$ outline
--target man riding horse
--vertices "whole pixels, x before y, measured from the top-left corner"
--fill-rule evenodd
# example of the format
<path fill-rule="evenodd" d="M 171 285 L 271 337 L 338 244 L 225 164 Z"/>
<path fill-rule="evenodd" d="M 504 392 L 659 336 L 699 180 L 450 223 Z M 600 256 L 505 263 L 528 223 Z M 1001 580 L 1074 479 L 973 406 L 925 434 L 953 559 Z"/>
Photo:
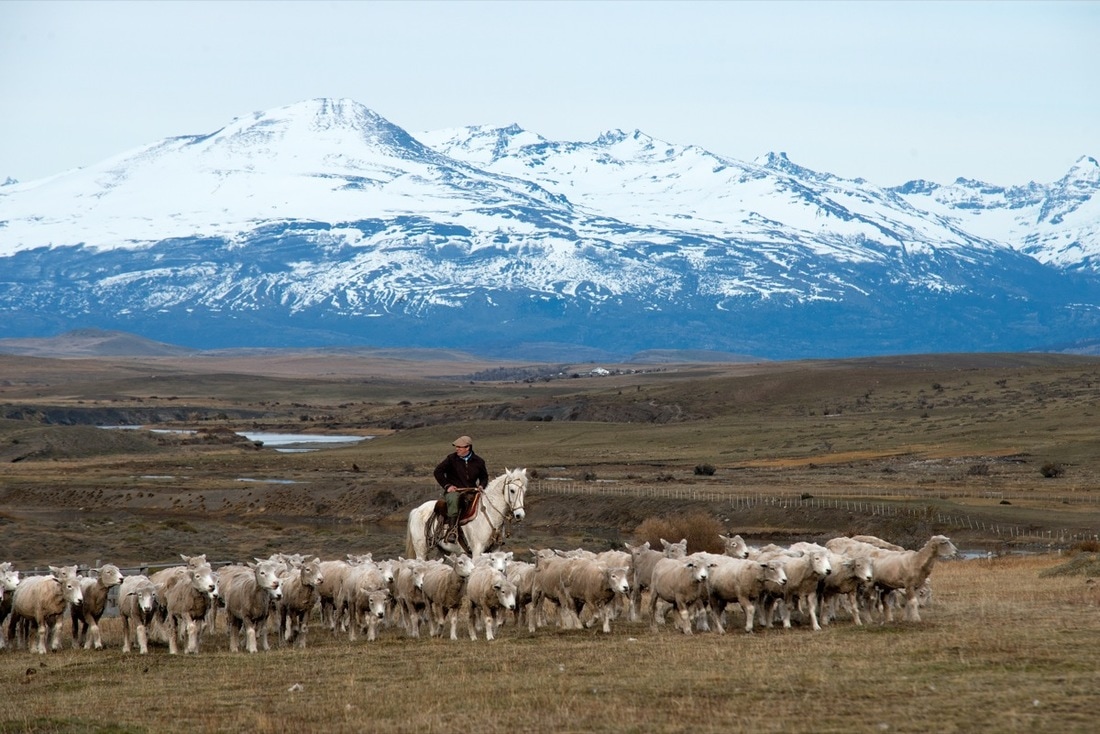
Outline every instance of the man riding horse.
<path fill-rule="evenodd" d="M 444 458 L 434 470 L 434 477 L 443 490 L 446 504 L 446 525 L 442 536 L 450 542 L 458 542 L 458 531 L 460 516 L 460 498 L 465 490 L 478 490 L 488 485 L 488 474 L 486 465 L 483 459 L 474 453 L 470 437 L 463 435 L 456 439 L 452 444 L 455 450 Z"/>

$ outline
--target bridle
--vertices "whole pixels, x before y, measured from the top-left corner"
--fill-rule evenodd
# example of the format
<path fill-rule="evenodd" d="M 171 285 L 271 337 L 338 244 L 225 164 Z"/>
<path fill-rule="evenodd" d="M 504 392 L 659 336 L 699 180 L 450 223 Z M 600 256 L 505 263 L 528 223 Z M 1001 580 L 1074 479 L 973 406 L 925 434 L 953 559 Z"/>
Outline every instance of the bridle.
<path fill-rule="evenodd" d="M 511 477 L 502 485 L 501 492 L 505 505 L 503 510 L 493 505 L 487 493 L 483 489 L 482 494 L 484 501 L 482 508 L 484 513 L 486 507 L 490 508 L 500 516 L 501 522 L 501 527 L 514 516 L 516 508 L 515 502 L 508 498 L 508 487 L 513 483 L 518 483 L 522 486 L 523 482 L 521 477 Z M 510 510 L 511 514 L 506 513 Z M 492 520 L 489 524 L 493 525 Z"/>

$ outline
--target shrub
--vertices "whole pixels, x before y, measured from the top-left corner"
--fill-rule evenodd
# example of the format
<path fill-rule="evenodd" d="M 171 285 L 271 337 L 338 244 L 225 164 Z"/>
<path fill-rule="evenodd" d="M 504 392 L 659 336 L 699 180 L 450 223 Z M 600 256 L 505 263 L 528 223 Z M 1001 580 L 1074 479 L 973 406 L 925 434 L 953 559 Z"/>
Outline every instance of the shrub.
<path fill-rule="evenodd" d="M 709 464 L 702 464 L 694 466 L 694 474 L 698 476 L 710 476 L 714 475 L 716 470 L 714 466 Z"/>
<path fill-rule="evenodd" d="M 1044 463 L 1040 469 L 1041 475 L 1046 478 L 1056 478 L 1061 477 L 1064 473 L 1064 468 L 1059 464 L 1052 462 Z"/>
<path fill-rule="evenodd" d="M 970 466 L 967 472 L 969 476 L 990 476 L 990 468 L 988 464 L 980 463 L 982 464 L 974 464 Z"/>
<path fill-rule="evenodd" d="M 720 553 L 724 552 L 724 545 L 718 536 L 725 531 L 724 525 L 715 518 L 704 512 L 698 511 L 693 513 L 663 517 L 649 517 L 637 526 L 634 532 L 636 543 L 650 542 L 650 547 L 658 550 L 662 548 L 661 539 L 674 543 L 686 538 L 688 553 L 702 552 Z"/>

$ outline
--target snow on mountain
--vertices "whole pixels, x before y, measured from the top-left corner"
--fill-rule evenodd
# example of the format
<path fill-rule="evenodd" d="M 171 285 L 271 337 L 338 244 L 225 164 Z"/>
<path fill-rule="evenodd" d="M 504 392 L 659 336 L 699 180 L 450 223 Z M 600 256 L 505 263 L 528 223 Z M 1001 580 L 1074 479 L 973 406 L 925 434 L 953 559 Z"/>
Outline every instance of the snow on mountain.
<path fill-rule="evenodd" d="M 359 220 L 367 216 L 426 216 L 456 224 L 480 224 L 487 199 L 526 202 L 532 198 L 551 206 L 550 197 L 525 182 L 507 181 L 438 155 L 377 114 L 353 101 L 318 99 L 240 118 L 214 133 L 169 138 L 120 155 L 93 166 L 38 181 L 10 186 L 0 190 L 0 256 L 35 247 L 83 244 L 98 249 L 131 248 L 179 237 L 234 237 L 274 221 L 309 220 L 334 223 Z"/>
<path fill-rule="evenodd" d="M 1082 269 L 1100 273 L 1100 165 L 1095 158 L 1081 156 L 1061 180 L 1046 185 L 1033 182 L 1020 186 L 1005 187 L 963 178 L 946 187 L 924 181 L 912 181 L 892 190 L 916 207 L 936 214 L 981 237 L 1004 243 L 1045 263 L 1067 269 Z"/>
<path fill-rule="evenodd" d="M 318 99 L 246 116 L 210 134 L 173 137 L 49 179 L 0 186 L 0 336 L 37 336 L 81 326 L 131 330 L 148 337 L 198 346 L 365 343 L 383 346 L 462 346 L 471 323 L 488 346 L 550 341 L 616 350 L 687 348 L 788 356 L 923 350 L 1005 349 L 1064 339 L 1100 323 L 1100 284 L 1063 273 L 1096 267 L 1097 162 L 1084 158 L 1059 183 L 1004 189 L 961 179 L 951 186 L 917 181 L 892 189 L 808 169 L 775 152 L 748 163 L 633 132 L 610 130 L 591 142 L 551 141 L 517 126 L 464 128 L 411 135 L 355 101 Z"/>
<path fill-rule="evenodd" d="M 531 180 L 577 204 L 634 225 L 751 242 L 760 247 L 788 248 L 794 239 L 826 257 L 859 261 L 884 257 L 862 246 L 868 240 L 896 248 L 951 247 L 973 240 L 946 221 L 938 221 L 895 196 L 860 181 L 846 181 L 794 165 L 785 154 L 772 154 L 751 164 L 720 157 L 695 146 L 677 146 L 657 140 L 639 132 L 607 131 L 592 143 L 550 142 L 513 125 L 505 128 L 475 127 L 417 134 L 418 139 L 447 156 L 505 175 Z"/>

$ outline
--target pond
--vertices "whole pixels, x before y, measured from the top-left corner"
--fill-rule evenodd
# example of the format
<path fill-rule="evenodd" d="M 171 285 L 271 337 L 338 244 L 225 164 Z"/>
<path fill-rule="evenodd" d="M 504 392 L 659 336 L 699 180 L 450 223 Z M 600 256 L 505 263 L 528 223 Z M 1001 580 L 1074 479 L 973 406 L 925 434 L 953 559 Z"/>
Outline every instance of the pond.
<path fill-rule="evenodd" d="M 315 451 L 325 446 L 351 445 L 374 438 L 374 436 L 264 432 L 254 432 L 236 431 L 236 433 L 250 441 L 262 443 L 265 448 L 273 448 L 276 452 L 289 453 L 297 453 Z M 102 426 L 102 428 L 120 430 L 149 430 L 154 433 L 177 434 L 197 434 L 197 429 L 147 429 L 139 425 L 121 425 L 119 426 Z"/>

